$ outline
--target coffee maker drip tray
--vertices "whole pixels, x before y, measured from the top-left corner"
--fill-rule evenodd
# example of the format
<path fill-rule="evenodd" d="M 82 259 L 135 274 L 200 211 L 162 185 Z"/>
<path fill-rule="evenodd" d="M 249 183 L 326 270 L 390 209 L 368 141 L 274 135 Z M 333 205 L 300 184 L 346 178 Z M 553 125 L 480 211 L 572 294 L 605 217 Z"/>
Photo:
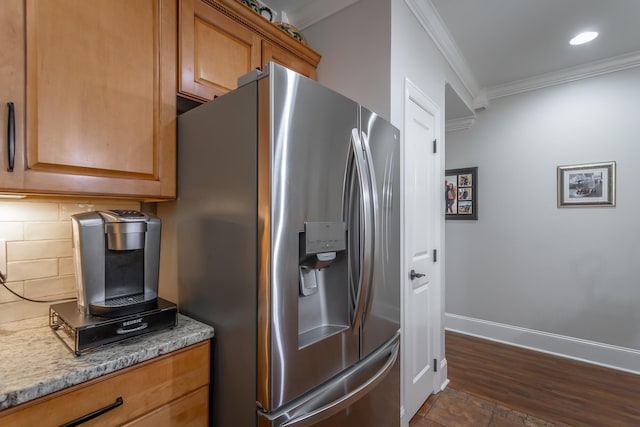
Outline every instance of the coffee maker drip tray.
<path fill-rule="evenodd" d="M 89 304 L 89 311 L 91 315 L 112 318 L 122 316 L 152 309 L 156 306 L 157 298 L 155 294 L 147 295 L 149 294 L 140 294 L 113 298 L 100 302 L 94 302 Z"/>
<path fill-rule="evenodd" d="M 118 317 L 102 317 L 84 314 L 78 310 L 78 304 L 74 301 L 51 305 L 49 311 L 49 325 L 65 345 L 77 356 L 99 347 L 143 334 L 175 327 L 177 323 L 177 305 L 158 297 L 152 308 Z"/>

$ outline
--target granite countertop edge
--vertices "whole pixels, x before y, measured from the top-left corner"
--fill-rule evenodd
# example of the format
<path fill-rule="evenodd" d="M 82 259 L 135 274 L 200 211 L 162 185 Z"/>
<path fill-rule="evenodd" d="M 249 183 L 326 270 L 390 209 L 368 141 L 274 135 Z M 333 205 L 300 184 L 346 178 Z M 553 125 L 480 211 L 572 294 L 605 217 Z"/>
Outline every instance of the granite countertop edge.
<path fill-rule="evenodd" d="M 178 325 L 174 328 L 142 335 L 102 347 L 77 357 L 70 351 L 48 326 L 48 317 L 0 325 L 0 358 L 6 361 L 0 368 L 0 411 L 131 366 L 212 338 L 214 334 L 214 328 L 178 313 Z"/>

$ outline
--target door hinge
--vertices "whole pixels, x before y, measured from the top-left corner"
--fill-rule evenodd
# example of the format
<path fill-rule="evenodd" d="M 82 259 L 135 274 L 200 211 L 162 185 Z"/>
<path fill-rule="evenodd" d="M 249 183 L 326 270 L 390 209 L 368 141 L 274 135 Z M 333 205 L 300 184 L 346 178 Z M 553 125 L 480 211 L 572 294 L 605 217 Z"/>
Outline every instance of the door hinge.
<path fill-rule="evenodd" d="M 433 152 L 434 154 L 437 153 L 437 141 L 435 138 L 433 141 Z"/>
<path fill-rule="evenodd" d="M 437 359 L 435 358 L 434 357 L 433 362 L 434 372 L 437 372 Z"/>
<path fill-rule="evenodd" d="M 433 262 L 437 262 L 437 249 L 434 249 L 433 252 Z"/>

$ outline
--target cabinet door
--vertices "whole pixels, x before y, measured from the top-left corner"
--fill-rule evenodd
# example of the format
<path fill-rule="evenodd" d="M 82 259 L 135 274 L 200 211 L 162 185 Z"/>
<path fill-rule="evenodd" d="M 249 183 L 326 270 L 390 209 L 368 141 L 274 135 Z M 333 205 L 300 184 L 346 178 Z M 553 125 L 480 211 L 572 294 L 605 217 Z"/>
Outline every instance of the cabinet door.
<path fill-rule="evenodd" d="M 19 129 L 17 141 L 23 151 L 17 151 L 15 174 L 22 178 L 0 178 L 0 187 L 5 190 L 47 194 L 91 194 L 146 198 L 170 198 L 175 196 L 175 99 L 176 5 L 170 0 L 101 0 L 89 2 L 81 0 L 26 0 L 23 20 L 26 24 L 21 45 L 26 47 L 26 100 L 16 107 Z M 19 182 L 21 188 L 14 188 L 15 181 Z"/>
<path fill-rule="evenodd" d="M 284 66 L 301 74 L 312 79 L 315 79 L 316 69 L 313 65 L 305 61 L 299 57 L 281 48 L 266 41 L 262 41 L 262 62 L 265 63 L 272 61 Z"/>
<path fill-rule="evenodd" d="M 23 144 L 18 142 L 23 141 L 24 97 L 24 86 L 24 13 L 23 0 L 3 0 L 0 6 L 0 124 L 0 188 L 21 189 L 23 175 L 9 171 L 10 164 L 13 164 L 15 170 L 23 169 Z M 14 114 L 10 124 L 9 115 L 9 102 L 13 105 Z M 11 142 L 8 135 L 10 126 L 14 132 Z M 10 143 L 13 147 L 13 153 L 10 160 Z"/>
<path fill-rule="evenodd" d="M 150 427 L 169 426 L 192 427 L 206 427 L 208 424 L 208 411 L 209 387 L 205 386 L 163 406 L 129 423 L 122 426 L 125 427 Z"/>
<path fill-rule="evenodd" d="M 99 416 L 91 420 L 87 425 L 108 427 L 121 425 L 132 420 L 140 420 L 139 425 L 151 425 L 160 426 L 173 425 L 182 426 L 181 420 L 171 424 L 171 419 L 180 418 L 190 421 L 183 424 L 198 426 L 207 425 L 208 417 L 208 387 L 210 375 L 210 342 L 205 341 L 130 367 L 19 405 L 0 412 L 0 426 L 7 427 L 38 426 L 47 425 L 56 426 L 75 421 L 95 411 L 109 408 Z M 143 421 L 146 420 L 155 421 L 154 425 Z"/>
<path fill-rule="evenodd" d="M 260 66 L 261 54 L 260 36 L 199 0 L 180 0 L 180 60 L 179 93 L 188 97 L 199 100 L 210 100 L 237 87 L 237 78 Z"/>

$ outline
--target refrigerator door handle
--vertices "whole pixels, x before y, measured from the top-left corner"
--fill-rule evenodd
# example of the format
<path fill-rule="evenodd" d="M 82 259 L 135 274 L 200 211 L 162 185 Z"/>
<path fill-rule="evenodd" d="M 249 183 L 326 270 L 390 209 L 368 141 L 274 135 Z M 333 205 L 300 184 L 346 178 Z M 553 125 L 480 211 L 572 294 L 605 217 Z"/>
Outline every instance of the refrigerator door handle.
<path fill-rule="evenodd" d="M 370 182 L 369 188 L 370 190 L 370 200 L 372 212 L 372 233 L 369 238 L 369 242 L 371 246 L 372 256 L 375 248 L 375 241 L 379 236 L 379 223 L 378 218 L 379 206 L 376 188 L 376 180 L 372 156 L 370 148 L 368 135 L 363 130 L 362 135 L 362 143 L 365 154 L 365 158 L 367 163 L 368 175 Z M 374 286 L 373 282 L 375 263 L 371 261 L 368 276 L 366 299 L 366 307 L 363 316 L 363 326 L 367 321 L 372 308 L 374 297 Z"/>
<path fill-rule="evenodd" d="M 338 399 L 304 414 L 300 416 L 284 422 L 280 427 L 306 427 L 311 426 L 341 411 L 350 406 L 367 394 L 382 381 L 393 367 L 397 360 L 399 351 L 399 335 L 396 335 L 391 341 L 391 343 L 377 351 L 378 355 L 385 353 L 389 345 L 393 346 L 391 351 L 384 365 L 371 377 L 358 387 L 347 394 Z M 371 359 L 377 359 L 375 353 Z"/>
<path fill-rule="evenodd" d="M 373 260 L 374 240 L 373 242 L 374 228 L 374 215 L 371 197 L 373 193 L 371 187 L 371 183 L 365 148 L 356 128 L 352 129 L 351 141 L 360 188 L 363 208 L 362 212 L 363 232 L 364 239 L 362 260 L 360 271 L 355 312 L 352 321 L 352 330 L 357 331 L 361 324 L 366 300 L 367 290 L 372 282 Z"/>

